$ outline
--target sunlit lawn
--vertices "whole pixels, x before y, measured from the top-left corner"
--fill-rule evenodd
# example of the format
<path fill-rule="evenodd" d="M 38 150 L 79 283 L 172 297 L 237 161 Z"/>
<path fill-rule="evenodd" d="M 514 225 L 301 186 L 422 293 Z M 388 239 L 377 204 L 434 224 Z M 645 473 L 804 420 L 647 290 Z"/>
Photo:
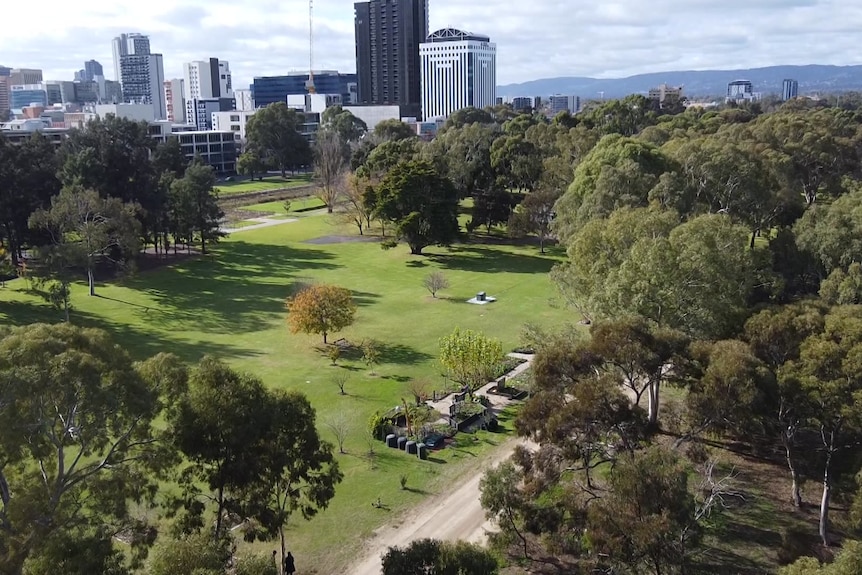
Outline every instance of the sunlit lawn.
<path fill-rule="evenodd" d="M 255 179 L 254 181 L 247 180 L 226 182 L 217 182 L 215 187 L 219 192 L 221 196 L 231 195 L 232 194 L 265 191 L 304 186 L 311 183 L 311 176 L 306 174 L 299 174 L 282 178 L 279 176 L 268 176 L 259 181 Z"/>
<path fill-rule="evenodd" d="M 377 242 L 310 244 L 305 241 L 330 235 L 355 235 L 355 228 L 337 226 L 326 215 L 311 215 L 294 223 L 236 233 L 207 256 L 97 287 L 98 297 L 87 297 L 83 283 L 73 286 L 73 323 L 107 329 L 139 359 L 165 350 L 193 363 L 208 352 L 258 376 L 274 388 L 297 389 L 307 394 L 317 409 L 322 434 L 334 440 L 322 422 L 344 411 L 353 422 L 353 434 L 346 444 L 348 454 L 338 457 L 346 477 L 329 509 L 307 523 L 297 517 L 288 543 L 304 566 L 311 560 L 318 573 L 334 573 L 356 554 L 362 540 L 404 508 L 421 500 L 426 494 L 446 489 L 482 453 L 505 439 L 505 434 L 480 434 L 480 442 L 464 442 L 464 449 L 447 449 L 434 455 L 436 461 L 425 462 L 379 445 L 375 470 L 364 456 L 368 449 L 362 433 L 372 412 L 387 409 L 409 396 L 406 382 L 422 376 L 441 388 L 444 382 L 436 359 L 439 338 L 457 327 L 479 330 L 502 340 L 506 351 L 518 345 L 521 328 L 528 322 L 551 326 L 578 319 L 562 306 L 547 276 L 559 253 L 540 255 L 537 247 L 464 243 L 449 248 L 428 248 L 426 256 L 411 256 L 405 245 L 383 251 Z M 284 303 L 293 282 L 312 280 L 331 283 L 351 289 L 359 306 L 355 325 L 334 336 L 357 343 L 368 337 L 381 341 L 382 361 L 371 377 L 368 367 L 354 360 L 334 367 L 319 349 L 321 336 L 288 333 Z M 26 281 L 16 279 L 0 290 L 0 321 L 9 324 L 60 320 L 61 314 L 27 291 Z M 433 270 L 443 270 L 452 285 L 435 299 L 422 287 L 422 278 Z M 499 299 L 496 303 L 478 307 L 464 302 L 480 290 Z M 340 396 L 332 377 L 346 369 L 350 374 L 346 396 Z M 412 491 L 400 491 L 399 475 L 406 474 Z M 391 510 L 384 512 L 370 506 L 378 496 Z"/>

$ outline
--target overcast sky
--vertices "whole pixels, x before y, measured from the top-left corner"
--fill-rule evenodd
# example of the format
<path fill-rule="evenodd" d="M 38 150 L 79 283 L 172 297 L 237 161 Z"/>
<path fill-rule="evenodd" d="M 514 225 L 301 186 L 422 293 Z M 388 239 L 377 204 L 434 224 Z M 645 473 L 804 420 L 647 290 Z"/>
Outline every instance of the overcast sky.
<path fill-rule="evenodd" d="M 505 84 L 555 76 L 617 77 L 668 70 L 745 68 L 781 64 L 862 64 L 859 36 L 862 29 L 862 2 L 856 0 L 615 0 L 586 2 L 579 0 L 430 0 L 430 31 L 450 26 L 490 36 L 498 47 L 498 83 Z M 73 73 L 92 57 L 104 65 L 106 78 L 113 79 L 111 39 L 123 31 L 149 34 L 153 51 L 164 55 L 166 79 L 182 76 L 182 62 L 216 57 L 230 61 L 235 88 L 246 87 L 254 76 L 283 74 L 308 68 L 308 4 L 300 0 L 114 0 L 110 2 L 69 2 L 65 0 L 41 0 L 37 16 L 11 15 L 0 34 L 0 66 L 43 68 L 47 80 L 72 79 Z M 315 69 L 355 70 L 353 12 L 351 0 L 315 0 Z"/>

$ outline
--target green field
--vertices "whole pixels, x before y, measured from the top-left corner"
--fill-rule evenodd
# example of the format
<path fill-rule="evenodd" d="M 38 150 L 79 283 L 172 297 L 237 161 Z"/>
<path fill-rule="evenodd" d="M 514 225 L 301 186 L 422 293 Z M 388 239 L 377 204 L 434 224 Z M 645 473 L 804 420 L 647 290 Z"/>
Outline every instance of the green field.
<path fill-rule="evenodd" d="M 300 174 L 283 178 L 276 176 L 269 176 L 260 181 L 256 180 L 252 181 L 247 180 L 226 182 L 217 182 L 215 187 L 221 196 L 225 196 L 234 194 L 254 192 L 274 190 L 299 187 L 309 185 L 312 180 L 310 175 L 306 174 Z"/>
<path fill-rule="evenodd" d="M 467 435 L 458 447 L 434 454 L 434 460 L 423 462 L 379 445 L 373 470 L 362 435 L 369 414 L 398 405 L 411 378 L 423 377 L 442 387 L 444 383 L 436 358 L 439 338 L 457 327 L 479 330 L 502 340 L 506 351 L 517 345 L 522 326 L 527 322 L 551 326 L 578 319 L 564 309 L 546 274 L 561 255 L 559 251 L 540 256 L 537 246 L 469 243 L 446 248 L 429 248 L 427 256 L 411 256 L 405 245 L 385 252 L 377 242 L 309 243 L 305 241 L 330 236 L 355 236 L 355 228 L 334 226 L 330 217 L 312 215 L 293 223 L 233 234 L 205 258 L 190 260 L 120 281 L 98 285 L 96 297 L 87 297 L 84 283 L 73 286 L 73 323 L 107 329 L 139 359 L 166 350 L 192 363 L 208 352 L 223 358 L 236 367 L 254 373 L 272 387 L 296 389 L 307 394 L 317 409 L 321 434 L 333 438 L 322 422 L 343 412 L 354 422 L 354 433 L 339 460 L 345 476 L 329 509 L 308 523 L 295 518 L 288 544 L 305 566 L 312 560 L 317 573 L 336 573 L 344 563 L 355 557 L 361 542 L 379 525 L 392 522 L 397 513 L 428 495 L 445 489 L 485 451 L 506 440 L 507 433 Z M 286 326 L 284 303 L 293 283 L 312 279 L 351 288 L 359 308 L 355 324 L 332 339 L 343 337 L 355 343 L 370 337 L 382 342 L 382 361 L 372 377 L 364 365 L 352 361 L 333 368 L 320 349 L 321 337 L 290 334 Z M 61 314 L 27 291 L 27 283 L 19 278 L 0 290 L 0 321 L 10 324 L 60 320 Z M 434 300 L 421 285 L 423 276 L 436 269 L 443 270 L 452 285 Z M 498 298 L 495 304 L 477 307 L 464 302 L 480 290 Z M 345 396 L 340 396 L 332 376 L 343 369 L 351 372 Z M 379 496 L 389 511 L 376 510 L 369 504 Z M 398 487 L 401 474 L 407 474 L 409 491 Z M 260 545 L 262 551 L 275 547 Z"/>
<path fill-rule="evenodd" d="M 243 207 L 240 209 L 255 212 L 263 212 L 267 214 L 276 214 L 280 215 L 293 214 L 297 212 L 305 212 L 316 209 L 321 209 L 326 207 L 321 199 L 314 197 L 305 197 L 290 200 L 289 211 L 285 211 L 283 201 L 268 202 Z"/>

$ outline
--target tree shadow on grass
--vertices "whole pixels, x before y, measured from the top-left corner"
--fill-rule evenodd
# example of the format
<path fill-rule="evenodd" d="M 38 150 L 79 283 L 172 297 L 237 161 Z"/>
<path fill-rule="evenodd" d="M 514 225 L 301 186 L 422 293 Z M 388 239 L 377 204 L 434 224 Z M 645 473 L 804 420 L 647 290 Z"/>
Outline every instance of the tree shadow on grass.
<path fill-rule="evenodd" d="M 164 327 L 221 334 L 233 334 L 257 331 L 270 327 L 273 321 L 285 314 L 285 300 L 290 295 L 293 275 L 309 269 L 335 269 L 340 266 L 331 262 L 333 256 L 327 252 L 291 247 L 235 241 L 217 250 L 216 257 L 189 261 L 181 265 L 143 276 L 137 276 L 123 282 L 127 287 L 142 291 L 154 300 L 149 312 L 151 317 L 140 316 L 142 320 L 160 322 Z M 373 294 L 360 294 L 363 298 L 370 299 Z"/>
<path fill-rule="evenodd" d="M 480 246 L 467 245 L 451 247 L 448 254 L 439 254 L 429 255 L 428 258 L 439 264 L 445 269 L 452 269 L 480 273 L 498 273 L 502 272 L 511 273 L 538 274 L 549 273 L 558 260 L 541 254 L 529 255 L 507 252 Z"/>
<path fill-rule="evenodd" d="M 376 341 L 380 356 L 380 364 L 412 365 L 433 359 L 431 355 L 406 345 Z M 360 362 L 363 358 L 362 341 L 358 342 L 349 342 L 341 348 L 340 358 L 344 360 Z M 328 346 L 317 346 L 316 350 L 326 357 Z M 356 371 L 362 369 L 353 366 L 341 365 L 345 370 Z M 393 375 L 385 378 L 392 379 Z"/>
<path fill-rule="evenodd" d="M 76 326 L 101 329 L 111 334 L 117 344 L 127 351 L 136 360 L 142 360 L 162 352 L 176 355 L 185 362 L 194 363 L 205 355 L 209 354 L 224 358 L 253 357 L 256 353 L 247 349 L 204 341 L 185 341 L 172 339 L 162 334 L 143 329 L 124 323 L 114 322 L 104 317 L 73 309 L 71 313 L 71 323 Z M 3 302 L 0 306 L 0 317 L 5 316 L 10 325 L 25 325 L 38 322 L 54 324 L 63 322 L 63 312 L 54 310 L 51 306 L 28 302 Z"/>

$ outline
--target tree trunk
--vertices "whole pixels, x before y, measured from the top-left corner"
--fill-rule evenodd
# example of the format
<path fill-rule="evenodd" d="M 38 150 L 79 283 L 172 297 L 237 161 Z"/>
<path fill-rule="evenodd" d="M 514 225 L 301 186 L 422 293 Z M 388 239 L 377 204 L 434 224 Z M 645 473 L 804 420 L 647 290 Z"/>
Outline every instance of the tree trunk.
<path fill-rule="evenodd" d="M 64 298 L 64 307 L 65 321 L 66 323 L 70 323 L 69 297 L 67 294 Z"/>
<path fill-rule="evenodd" d="M 830 480 L 827 466 L 827 471 L 824 473 L 823 490 L 820 508 L 819 533 L 824 546 L 829 546 L 829 537 L 828 533 L 829 529 L 829 508 L 831 497 L 831 489 Z"/>
<path fill-rule="evenodd" d="M 410 250 L 412 255 L 422 255 L 423 246 L 418 246 L 410 245 Z"/>
<path fill-rule="evenodd" d="M 655 380 L 650 382 L 648 389 L 648 397 L 649 401 L 648 406 L 648 423 L 651 428 L 657 426 L 659 406 L 659 394 L 660 380 Z"/>
<path fill-rule="evenodd" d="M 285 556 L 286 544 L 283 524 L 279 528 L 280 539 L 281 553 L 281 558 L 277 566 L 277 573 L 283 573 L 283 569 L 284 561 Z"/>
<path fill-rule="evenodd" d="M 757 232 L 757 230 L 753 230 L 751 236 L 749 249 L 753 250 L 755 246 L 755 240 Z"/>
<path fill-rule="evenodd" d="M 784 434 L 782 434 L 787 464 L 790 471 L 792 481 L 791 490 L 791 499 L 793 506 L 797 508 L 801 507 L 802 501 L 800 489 L 800 479 L 798 470 L 794 464 L 793 449 L 790 442 L 791 440 Z"/>
<path fill-rule="evenodd" d="M 201 245 L 202 243 L 201 251 L 202 255 L 206 255 L 206 246 L 205 235 L 202 229 L 201 238 Z"/>
<path fill-rule="evenodd" d="M 224 510 L 224 489 L 221 485 L 218 490 L 217 511 L 216 523 L 215 528 L 214 539 L 217 541 L 221 534 L 222 523 Z"/>
<path fill-rule="evenodd" d="M 327 337 L 328 335 L 326 331 L 324 331 L 323 334 L 323 340 L 324 344 L 327 344 Z"/>
<path fill-rule="evenodd" d="M 92 269 L 88 267 L 87 273 L 88 275 L 88 281 L 89 295 L 94 297 L 95 293 L 95 286 L 94 277 Z"/>

